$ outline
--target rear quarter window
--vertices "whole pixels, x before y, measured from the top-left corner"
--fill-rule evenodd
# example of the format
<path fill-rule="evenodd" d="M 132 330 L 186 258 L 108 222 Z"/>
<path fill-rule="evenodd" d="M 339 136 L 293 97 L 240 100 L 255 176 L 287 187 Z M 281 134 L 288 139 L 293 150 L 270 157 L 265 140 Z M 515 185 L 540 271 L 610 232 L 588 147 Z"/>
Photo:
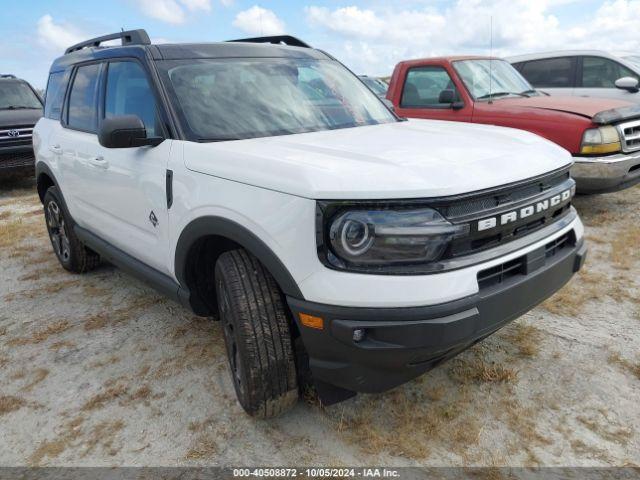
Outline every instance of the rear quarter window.
<path fill-rule="evenodd" d="M 64 97 L 69 77 L 69 71 L 63 71 L 59 72 L 56 72 L 49 75 L 45 96 L 44 116 L 51 119 L 60 120 Z"/>

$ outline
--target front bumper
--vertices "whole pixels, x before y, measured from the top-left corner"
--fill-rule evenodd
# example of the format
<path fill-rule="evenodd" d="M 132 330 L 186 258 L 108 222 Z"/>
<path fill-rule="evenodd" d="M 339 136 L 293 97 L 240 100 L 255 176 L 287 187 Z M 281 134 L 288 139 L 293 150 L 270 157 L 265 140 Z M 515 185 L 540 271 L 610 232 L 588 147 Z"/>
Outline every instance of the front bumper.
<path fill-rule="evenodd" d="M 35 167 L 35 160 L 33 148 L 31 144 L 23 145 L 0 148 L 0 171 L 3 172 L 26 169 Z"/>
<path fill-rule="evenodd" d="M 627 154 L 623 153 L 601 157 L 574 157 L 575 162 L 571 170 L 571 176 L 575 179 L 578 193 L 586 194 L 614 192 L 630 187 L 640 182 L 640 151 Z"/>
<path fill-rule="evenodd" d="M 299 329 L 309 360 L 309 367 L 315 384 L 335 386 L 348 391 L 373 393 L 385 391 L 416 377 L 457 354 L 494 332 L 510 321 L 522 315 L 560 289 L 582 266 L 586 257 L 586 246 L 581 238 L 577 240 L 572 230 L 573 240 L 550 256 L 547 245 L 523 255 L 521 269 L 499 283 L 481 289 L 474 295 L 446 303 L 421 307 L 381 308 L 338 307 L 287 298 L 290 307 Z M 321 317 L 324 322 L 324 329 L 309 328 L 300 324 L 299 313 Z M 357 342 L 353 339 L 355 329 L 364 329 L 365 338 Z"/>

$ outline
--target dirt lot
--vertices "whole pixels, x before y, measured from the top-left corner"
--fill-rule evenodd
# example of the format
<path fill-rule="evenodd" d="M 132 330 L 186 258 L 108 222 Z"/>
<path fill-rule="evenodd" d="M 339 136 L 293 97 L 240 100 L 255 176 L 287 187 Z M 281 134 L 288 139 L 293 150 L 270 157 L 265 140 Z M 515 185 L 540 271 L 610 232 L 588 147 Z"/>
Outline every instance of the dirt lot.
<path fill-rule="evenodd" d="M 364 395 L 323 410 L 312 397 L 300 402 L 293 412 L 275 421 L 253 421 L 237 405 L 228 372 L 220 327 L 209 319 L 200 319 L 116 269 L 106 265 L 86 276 L 70 275 L 59 267 L 47 239 L 40 205 L 30 179 L 1 182 L 0 191 L 0 465 L 330 465 L 510 465 L 640 465 L 640 351 L 640 186 L 622 193 L 577 199 L 576 204 L 584 219 L 591 250 L 585 270 L 551 300 L 462 355 L 417 380 L 381 396 Z"/>

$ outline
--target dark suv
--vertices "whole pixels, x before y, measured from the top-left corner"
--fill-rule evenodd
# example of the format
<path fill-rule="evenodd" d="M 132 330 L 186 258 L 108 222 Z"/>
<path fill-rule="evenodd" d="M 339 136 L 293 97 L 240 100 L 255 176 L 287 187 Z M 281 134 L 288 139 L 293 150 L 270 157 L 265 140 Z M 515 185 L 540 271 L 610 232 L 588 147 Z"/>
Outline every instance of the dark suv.
<path fill-rule="evenodd" d="M 35 124 L 42 115 L 43 107 L 41 98 L 29 83 L 12 75 L 5 74 L 0 76 L 0 174 L 13 170 L 34 168 L 34 158 L 32 142 L 32 131 Z"/>

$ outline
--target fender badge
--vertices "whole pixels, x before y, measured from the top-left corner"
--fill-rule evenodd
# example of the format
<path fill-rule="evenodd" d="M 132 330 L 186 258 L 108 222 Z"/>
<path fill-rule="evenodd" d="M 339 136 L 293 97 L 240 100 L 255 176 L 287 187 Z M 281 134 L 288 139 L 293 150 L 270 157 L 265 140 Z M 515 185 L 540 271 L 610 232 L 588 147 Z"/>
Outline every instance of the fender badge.
<path fill-rule="evenodd" d="M 154 212 L 152 211 L 151 211 L 148 218 L 154 227 L 157 227 L 158 223 L 158 220 Z"/>

